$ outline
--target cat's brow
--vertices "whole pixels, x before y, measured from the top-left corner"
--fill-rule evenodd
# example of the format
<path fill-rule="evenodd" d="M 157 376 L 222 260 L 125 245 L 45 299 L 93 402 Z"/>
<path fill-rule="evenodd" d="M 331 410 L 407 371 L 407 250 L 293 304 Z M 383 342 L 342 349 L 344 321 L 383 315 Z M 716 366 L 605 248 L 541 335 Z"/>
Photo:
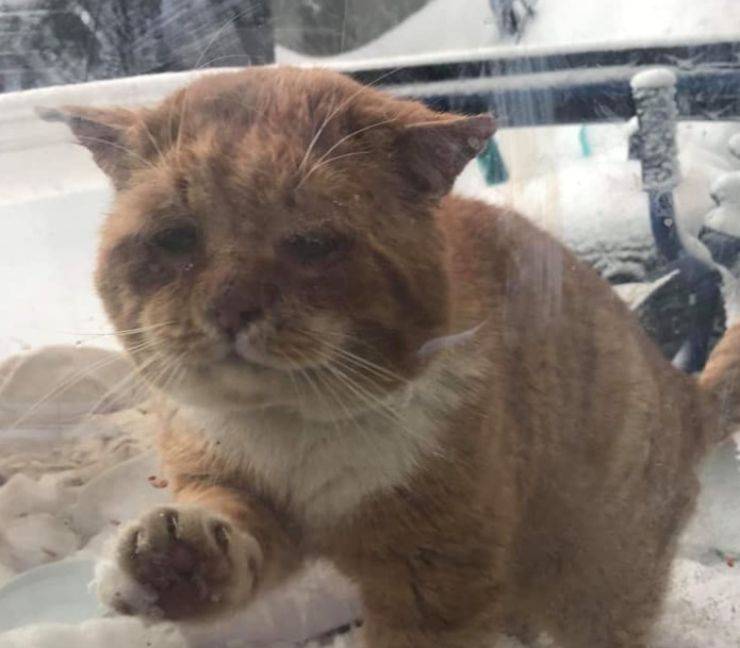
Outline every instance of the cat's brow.
<path fill-rule="evenodd" d="M 361 93 L 368 88 L 378 84 L 386 77 L 398 71 L 401 68 L 393 68 L 380 76 L 371 83 L 366 85 L 362 85 L 354 92 L 328 114 L 310 142 L 298 168 L 299 174 L 303 169 L 309 158 L 319 138 L 331 120 L 344 108 Z"/>

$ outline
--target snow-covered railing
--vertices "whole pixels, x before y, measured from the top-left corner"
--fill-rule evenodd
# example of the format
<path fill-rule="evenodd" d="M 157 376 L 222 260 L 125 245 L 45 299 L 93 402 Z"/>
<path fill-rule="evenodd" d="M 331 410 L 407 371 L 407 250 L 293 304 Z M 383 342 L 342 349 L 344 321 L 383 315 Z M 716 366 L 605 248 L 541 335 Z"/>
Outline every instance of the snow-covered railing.
<path fill-rule="evenodd" d="M 602 50 L 539 53 L 527 55 L 514 55 L 453 62 L 417 63 L 406 61 L 399 65 L 370 65 L 360 68 L 344 70 L 359 81 L 375 84 L 402 95 L 420 99 L 437 109 L 468 113 L 493 112 L 503 128 L 563 124 L 626 121 L 636 114 L 630 84 L 631 78 L 641 70 L 658 66 L 672 68 L 677 75 L 678 119 L 690 120 L 740 119 L 740 41 L 658 46 L 617 46 Z"/>
<path fill-rule="evenodd" d="M 668 272 L 679 270 L 677 278 L 688 290 L 690 308 L 688 337 L 673 362 L 688 372 L 700 370 L 706 361 L 712 329 L 720 304 L 720 276 L 706 248 L 681 239 L 674 211 L 673 191 L 680 181 L 675 134 L 677 120 L 740 120 L 740 42 L 732 41 L 666 46 L 628 47 L 596 51 L 556 52 L 448 62 L 408 62 L 399 66 L 371 67 L 345 71 L 361 82 L 375 84 L 399 95 L 419 99 L 439 110 L 468 113 L 493 112 L 502 128 L 631 120 L 637 116 L 638 129 L 630 143 L 631 155 L 640 159 L 643 169 L 643 186 L 649 201 L 652 228 L 657 249 Z"/>

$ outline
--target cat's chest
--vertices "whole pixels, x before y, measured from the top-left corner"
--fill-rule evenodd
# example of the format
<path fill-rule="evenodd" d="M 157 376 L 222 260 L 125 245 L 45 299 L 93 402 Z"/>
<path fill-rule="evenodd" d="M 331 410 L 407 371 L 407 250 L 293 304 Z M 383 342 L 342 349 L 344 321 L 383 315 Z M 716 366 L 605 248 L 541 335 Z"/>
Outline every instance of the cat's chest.
<path fill-rule="evenodd" d="M 429 417 L 420 404 L 414 404 L 394 413 L 379 413 L 356 420 L 319 423 L 295 423 L 291 424 L 265 416 L 247 418 L 234 416 L 215 417 L 202 429 L 213 442 L 211 446 L 230 470 L 250 476 L 275 499 L 312 523 L 328 522 L 350 512 L 366 497 L 391 489 L 402 484 L 423 464 L 424 458 L 437 448 L 437 424 Z"/>
<path fill-rule="evenodd" d="M 451 371 L 451 365 L 444 365 L 443 370 L 431 372 L 406 392 L 387 402 L 387 406 L 355 419 L 318 422 L 267 413 L 228 414 L 196 412 L 189 413 L 210 442 L 209 446 L 229 472 L 254 480 L 259 488 L 266 490 L 275 501 L 287 507 L 309 524 L 329 523 L 354 510 L 363 499 L 391 490 L 408 482 L 430 457 L 445 450 L 444 444 L 450 413 L 461 406 L 474 389 L 468 378 L 479 375 L 473 364 L 462 364 L 468 371 Z"/>

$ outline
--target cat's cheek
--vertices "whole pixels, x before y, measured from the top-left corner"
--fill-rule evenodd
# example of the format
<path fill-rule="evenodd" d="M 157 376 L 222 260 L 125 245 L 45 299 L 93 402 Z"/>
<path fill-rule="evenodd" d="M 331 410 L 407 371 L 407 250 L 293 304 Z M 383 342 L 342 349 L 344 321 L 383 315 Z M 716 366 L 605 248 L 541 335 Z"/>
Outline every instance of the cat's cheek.
<path fill-rule="evenodd" d="M 335 308 L 344 304 L 351 287 L 351 277 L 352 273 L 350 269 L 342 266 L 336 266 L 313 272 L 311 276 L 305 277 L 298 287 L 298 298 L 312 307 Z"/>
<path fill-rule="evenodd" d="M 195 271 L 195 261 L 189 257 L 169 258 L 136 236 L 123 238 L 101 261 L 100 274 L 107 285 L 124 284 L 133 296 L 145 297 L 165 286 L 179 281 L 190 280 Z"/>
<path fill-rule="evenodd" d="M 130 264 L 127 269 L 127 283 L 134 294 L 138 296 L 143 297 L 151 294 L 158 289 L 170 283 L 176 278 L 177 274 L 173 268 L 161 263 L 154 261 L 139 261 Z"/>

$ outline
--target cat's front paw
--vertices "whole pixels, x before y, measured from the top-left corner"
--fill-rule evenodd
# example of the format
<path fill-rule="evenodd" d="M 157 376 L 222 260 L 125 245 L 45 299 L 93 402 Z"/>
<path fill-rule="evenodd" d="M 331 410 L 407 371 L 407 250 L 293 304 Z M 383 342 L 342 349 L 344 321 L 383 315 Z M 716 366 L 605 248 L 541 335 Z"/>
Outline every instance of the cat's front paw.
<path fill-rule="evenodd" d="M 98 593 L 105 604 L 122 613 L 164 616 L 168 619 L 198 619 L 212 616 L 244 604 L 249 601 L 256 587 L 262 558 L 258 543 L 253 537 L 239 530 L 227 520 L 203 508 L 194 506 L 165 506 L 156 509 L 124 528 L 118 538 L 111 567 L 98 577 Z"/>

